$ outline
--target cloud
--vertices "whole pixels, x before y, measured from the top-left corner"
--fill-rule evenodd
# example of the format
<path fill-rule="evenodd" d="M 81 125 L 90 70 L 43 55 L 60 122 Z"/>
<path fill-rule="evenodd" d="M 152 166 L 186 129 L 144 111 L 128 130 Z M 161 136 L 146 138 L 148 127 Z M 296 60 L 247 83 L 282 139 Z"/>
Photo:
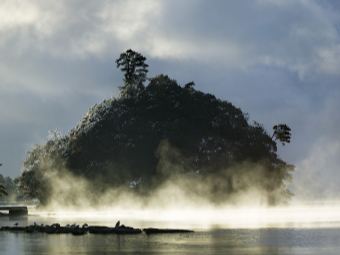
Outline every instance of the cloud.
<path fill-rule="evenodd" d="M 38 0 L 30 0 L 23 3 L 10 1 L 6 0 L 0 9 L 3 18 L 0 22 L 0 33 L 4 35 L 1 44 L 12 50 L 13 54 L 20 54 L 27 50 L 33 49 L 45 54 L 51 55 L 57 58 L 86 58 L 91 56 L 102 57 L 113 50 L 115 46 L 128 41 L 136 39 L 137 34 L 143 32 L 149 24 L 147 17 L 152 14 L 158 5 L 156 1 L 152 0 L 142 1 L 103 1 L 95 3 L 92 1 L 65 1 L 49 2 Z"/>
<path fill-rule="evenodd" d="M 321 75 L 339 76 L 337 70 L 340 65 L 339 38 L 336 28 L 340 20 L 332 9 L 313 1 L 285 1 L 279 4 L 274 1 L 232 2 L 218 1 L 213 5 L 204 1 L 190 1 L 182 2 L 148 0 L 143 2 L 131 0 L 127 1 L 103 1 L 96 3 L 89 1 L 65 1 L 49 2 L 38 0 L 19 2 L 6 0 L 0 7 L 2 18 L 0 22 L 0 52 L 3 57 L 0 61 L 0 73 L 3 84 L 11 84 L 11 90 L 19 91 L 24 87 L 40 94 L 54 94 L 69 88 L 84 88 L 86 81 L 78 76 L 80 70 L 74 70 L 74 67 L 86 63 L 110 62 L 114 70 L 114 61 L 122 51 L 132 48 L 149 57 L 178 61 L 196 62 L 205 64 L 214 63 L 214 67 L 226 70 L 239 70 L 245 74 L 262 67 L 274 67 L 296 73 L 300 79 L 311 79 Z M 80 78 L 82 86 L 76 81 Z M 89 74 L 86 79 L 91 79 Z"/>
<path fill-rule="evenodd" d="M 49 2 L 48 4 L 44 1 L 29 1 L 21 2 L 4 0 L 0 8 L 0 11 L 2 18 L 0 22 L 0 31 L 2 38 L 1 43 L 4 44 L 11 43 L 15 53 L 19 53 L 23 51 L 33 44 L 38 45 L 36 39 L 40 42 L 45 39 L 50 37 L 55 34 L 61 20 L 64 15 L 54 15 L 62 12 L 64 6 L 55 2 Z"/>
<path fill-rule="evenodd" d="M 340 63 L 340 45 L 338 44 L 334 44 L 327 48 L 323 48 L 318 51 L 319 59 L 320 57 L 320 62 L 318 67 L 317 72 L 323 74 L 328 74 L 333 76 L 337 76 L 339 75 Z"/>
<path fill-rule="evenodd" d="M 154 57 L 182 59 L 191 59 L 197 61 L 214 61 L 228 68 L 248 71 L 259 66 L 274 66 L 297 73 L 300 79 L 305 79 L 316 71 L 321 74 L 328 74 L 337 75 L 330 67 L 329 62 L 339 62 L 338 56 L 327 52 L 332 48 L 337 49 L 339 39 L 336 27 L 339 21 L 335 13 L 313 1 L 285 1 L 279 4 L 272 1 L 262 1 L 227 3 L 220 1 L 215 6 L 202 1 L 195 1 L 195 5 L 188 0 L 185 4 L 177 5 L 167 2 L 161 10 L 167 10 L 162 14 L 161 24 L 156 27 L 156 33 L 151 34 L 148 40 L 150 54 Z"/>
<path fill-rule="evenodd" d="M 101 96 L 105 93 L 110 95 L 121 84 L 121 78 L 117 79 L 109 73 L 118 73 L 114 62 L 121 52 L 126 50 L 129 45 L 136 46 L 135 40 L 142 35 L 148 25 L 148 18 L 158 6 L 157 1 L 103 1 L 96 3 L 89 1 L 65 1 L 49 2 L 37 0 L 29 0 L 24 2 L 10 1 L 4 1 L 0 7 L 0 12 L 3 17 L 0 21 L 0 53 L 2 57 L 0 61 L 0 88 L 11 93 L 21 93 L 25 91 L 35 93 L 44 98 L 57 96 L 74 91 Z M 111 92 L 107 93 L 110 86 Z"/>

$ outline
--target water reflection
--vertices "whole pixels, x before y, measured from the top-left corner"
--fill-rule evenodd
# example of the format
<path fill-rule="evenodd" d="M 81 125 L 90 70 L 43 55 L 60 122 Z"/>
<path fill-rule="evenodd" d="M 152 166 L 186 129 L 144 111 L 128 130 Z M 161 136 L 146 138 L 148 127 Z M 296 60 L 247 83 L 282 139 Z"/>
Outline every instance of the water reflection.
<path fill-rule="evenodd" d="M 316 213 L 325 213 L 325 209 L 318 209 L 314 215 L 310 215 L 301 220 L 304 213 L 299 209 L 292 213 L 287 210 L 280 211 L 275 209 L 266 211 L 260 210 L 251 212 L 252 218 L 244 212 L 235 210 L 221 215 L 213 211 L 209 218 L 207 212 L 204 212 L 205 219 L 192 217 L 185 212 L 181 214 L 182 218 L 172 218 L 170 213 L 166 212 L 158 217 L 153 217 L 155 214 L 149 212 L 144 214 L 139 212 L 138 215 L 114 212 L 102 213 L 70 213 L 40 214 L 31 212 L 27 217 L 14 217 L 4 216 L 0 217 L 0 226 L 12 226 L 16 221 L 22 226 L 31 225 L 35 222 L 50 225 L 57 222 L 63 225 L 76 223 L 81 225 L 85 222 L 91 225 L 102 225 L 114 227 L 118 219 L 122 224 L 139 228 L 157 227 L 164 228 L 181 228 L 194 229 L 195 233 L 189 233 L 158 235 L 146 235 L 145 233 L 137 235 L 93 234 L 87 234 L 83 236 L 74 236 L 70 234 L 60 234 L 0 232 L 0 254 L 64 254 L 101 254 L 124 253 L 142 253 L 146 254 L 159 253 L 190 254 L 338 254 L 340 246 L 340 226 L 339 215 L 334 217 L 339 210 L 324 214 L 333 218 L 323 218 Z M 281 215 L 286 215 L 283 222 Z"/>
<path fill-rule="evenodd" d="M 336 228 L 330 229 L 283 229 L 223 229 L 207 231 L 199 231 L 194 233 L 184 234 L 154 235 L 148 235 L 144 234 L 136 235 L 117 235 L 89 234 L 82 236 L 73 236 L 69 234 L 51 235 L 44 233 L 24 233 L 0 232 L 0 254 L 111 254 L 115 252 L 126 253 L 150 253 L 203 254 L 300 254 L 304 253 L 311 254 L 337 254 L 340 242 L 340 229 Z"/>
<path fill-rule="evenodd" d="M 15 223 L 18 223 L 20 227 L 21 226 L 27 226 L 29 221 L 28 220 L 28 216 L 14 216 L 4 215 L 0 215 L 0 226 L 14 226 Z"/>

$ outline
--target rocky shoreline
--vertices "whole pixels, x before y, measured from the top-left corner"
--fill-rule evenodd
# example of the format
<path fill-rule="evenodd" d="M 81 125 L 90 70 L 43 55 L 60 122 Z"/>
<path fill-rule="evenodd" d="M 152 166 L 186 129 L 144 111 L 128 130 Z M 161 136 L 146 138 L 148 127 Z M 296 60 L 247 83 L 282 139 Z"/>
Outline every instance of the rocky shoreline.
<path fill-rule="evenodd" d="M 29 233 L 33 233 L 37 232 L 49 234 L 61 234 L 84 235 L 89 233 L 92 234 L 139 234 L 143 233 L 150 234 L 155 234 L 178 233 L 190 233 L 195 231 L 183 229 L 170 229 L 148 228 L 142 229 L 121 225 L 118 221 L 115 227 L 101 226 L 88 226 L 86 223 L 81 227 L 75 224 L 71 225 L 61 226 L 58 222 L 51 225 L 43 225 L 45 224 L 37 225 L 37 224 L 26 226 L 19 226 L 16 223 L 14 227 L 6 226 L 1 226 L 0 231 L 22 232 Z"/>

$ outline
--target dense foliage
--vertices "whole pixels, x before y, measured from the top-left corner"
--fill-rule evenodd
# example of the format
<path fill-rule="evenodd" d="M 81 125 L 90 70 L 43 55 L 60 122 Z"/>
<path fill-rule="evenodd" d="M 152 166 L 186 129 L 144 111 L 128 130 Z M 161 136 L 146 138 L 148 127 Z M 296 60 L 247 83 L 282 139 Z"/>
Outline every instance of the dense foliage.
<path fill-rule="evenodd" d="M 6 190 L 5 185 L 4 186 L 1 182 L 0 184 L 0 197 L 3 197 L 3 195 L 7 195 L 8 194 Z"/>
<path fill-rule="evenodd" d="M 218 202 L 227 200 L 230 195 L 253 186 L 265 192 L 269 203 L 274 204 L 291 197 L 292 193 L 284 185 L 291 180 L 294 166 L 287 164 L 276 156 L 276 143 L 260 124 L 249 125 L 247 115 L 227 101 L 221 100 L 212 95 L 195 90 L 193 81 L 182 87 L 174 80 L 165 75 L 160 75 L 149 80 L 149 84 L 128 97 L 111 98 L 91 107 L 77 126 L 71 130 L 68 135 L 63 136 L 57 131 L 53 132 L 45 145 L 36 147 L 31 151 L 23 165 L 22 175 L 17 178 L 16 182 L 20 183 L 20 190 L 26 198 L 39 198 L 43 204 L 49 199 L 54 176 L 62 175 L 65 169 L 75 175 L 100 184 L 93 187 L 96 192 L 109 188 L 121 186 L 134 187 L 136 192 L 147 195 L 168 179 L 178 175 L 181 179 L 199 178 L 212 184 L 207 195 L 213 201 L 218 193 Z M 251 180 L 242 182 L 246 177 Z M 236 167 L 242 165 L 247 167 Z"/>
<path fill-rule="evenodd" d="M 11 178 L 7 176 L 8 177 L 4 177 L 1 173 L 0 176 L 0 201 L 6 200 L 7 201 L 12 201 L 20 199 L 20 197 L 18 193 L 17 186 L 16 186 Z"/>

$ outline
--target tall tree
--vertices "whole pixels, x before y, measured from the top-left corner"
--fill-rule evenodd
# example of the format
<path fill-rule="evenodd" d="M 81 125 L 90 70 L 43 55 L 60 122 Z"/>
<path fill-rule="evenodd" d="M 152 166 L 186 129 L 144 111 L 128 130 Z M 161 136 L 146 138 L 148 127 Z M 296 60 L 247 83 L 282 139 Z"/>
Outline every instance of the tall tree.
<path fill-rule="evenodd" d="M 146 58 L 139 53 L 129 49 L 126 52 L 121 54 L 118 60 L 116 60 L 117 68 L 122 67 L 120 68 L 124 73 L 124 78 L 123 80 L 126 85 L 119 87 L 122 97 L 132 97 L 136 95 L 140 91 L 144 90 L 144 86 L 143 83 L 146 79 L 146 75 L 148 71 L 147 69 L 148 65 L 145 62 Z"/>
<path fill-rule="evenodd" d="M 291 129 L 285 124 L 278 124 L 273 126 L 274 134 L 273 132 L 272 138 L 276 137 L 275 138 L 275 140 L 279 140 L 282 144 L 284 147 L 285 143 L 290 143 L 291 133 L 290 134 Z"/>

